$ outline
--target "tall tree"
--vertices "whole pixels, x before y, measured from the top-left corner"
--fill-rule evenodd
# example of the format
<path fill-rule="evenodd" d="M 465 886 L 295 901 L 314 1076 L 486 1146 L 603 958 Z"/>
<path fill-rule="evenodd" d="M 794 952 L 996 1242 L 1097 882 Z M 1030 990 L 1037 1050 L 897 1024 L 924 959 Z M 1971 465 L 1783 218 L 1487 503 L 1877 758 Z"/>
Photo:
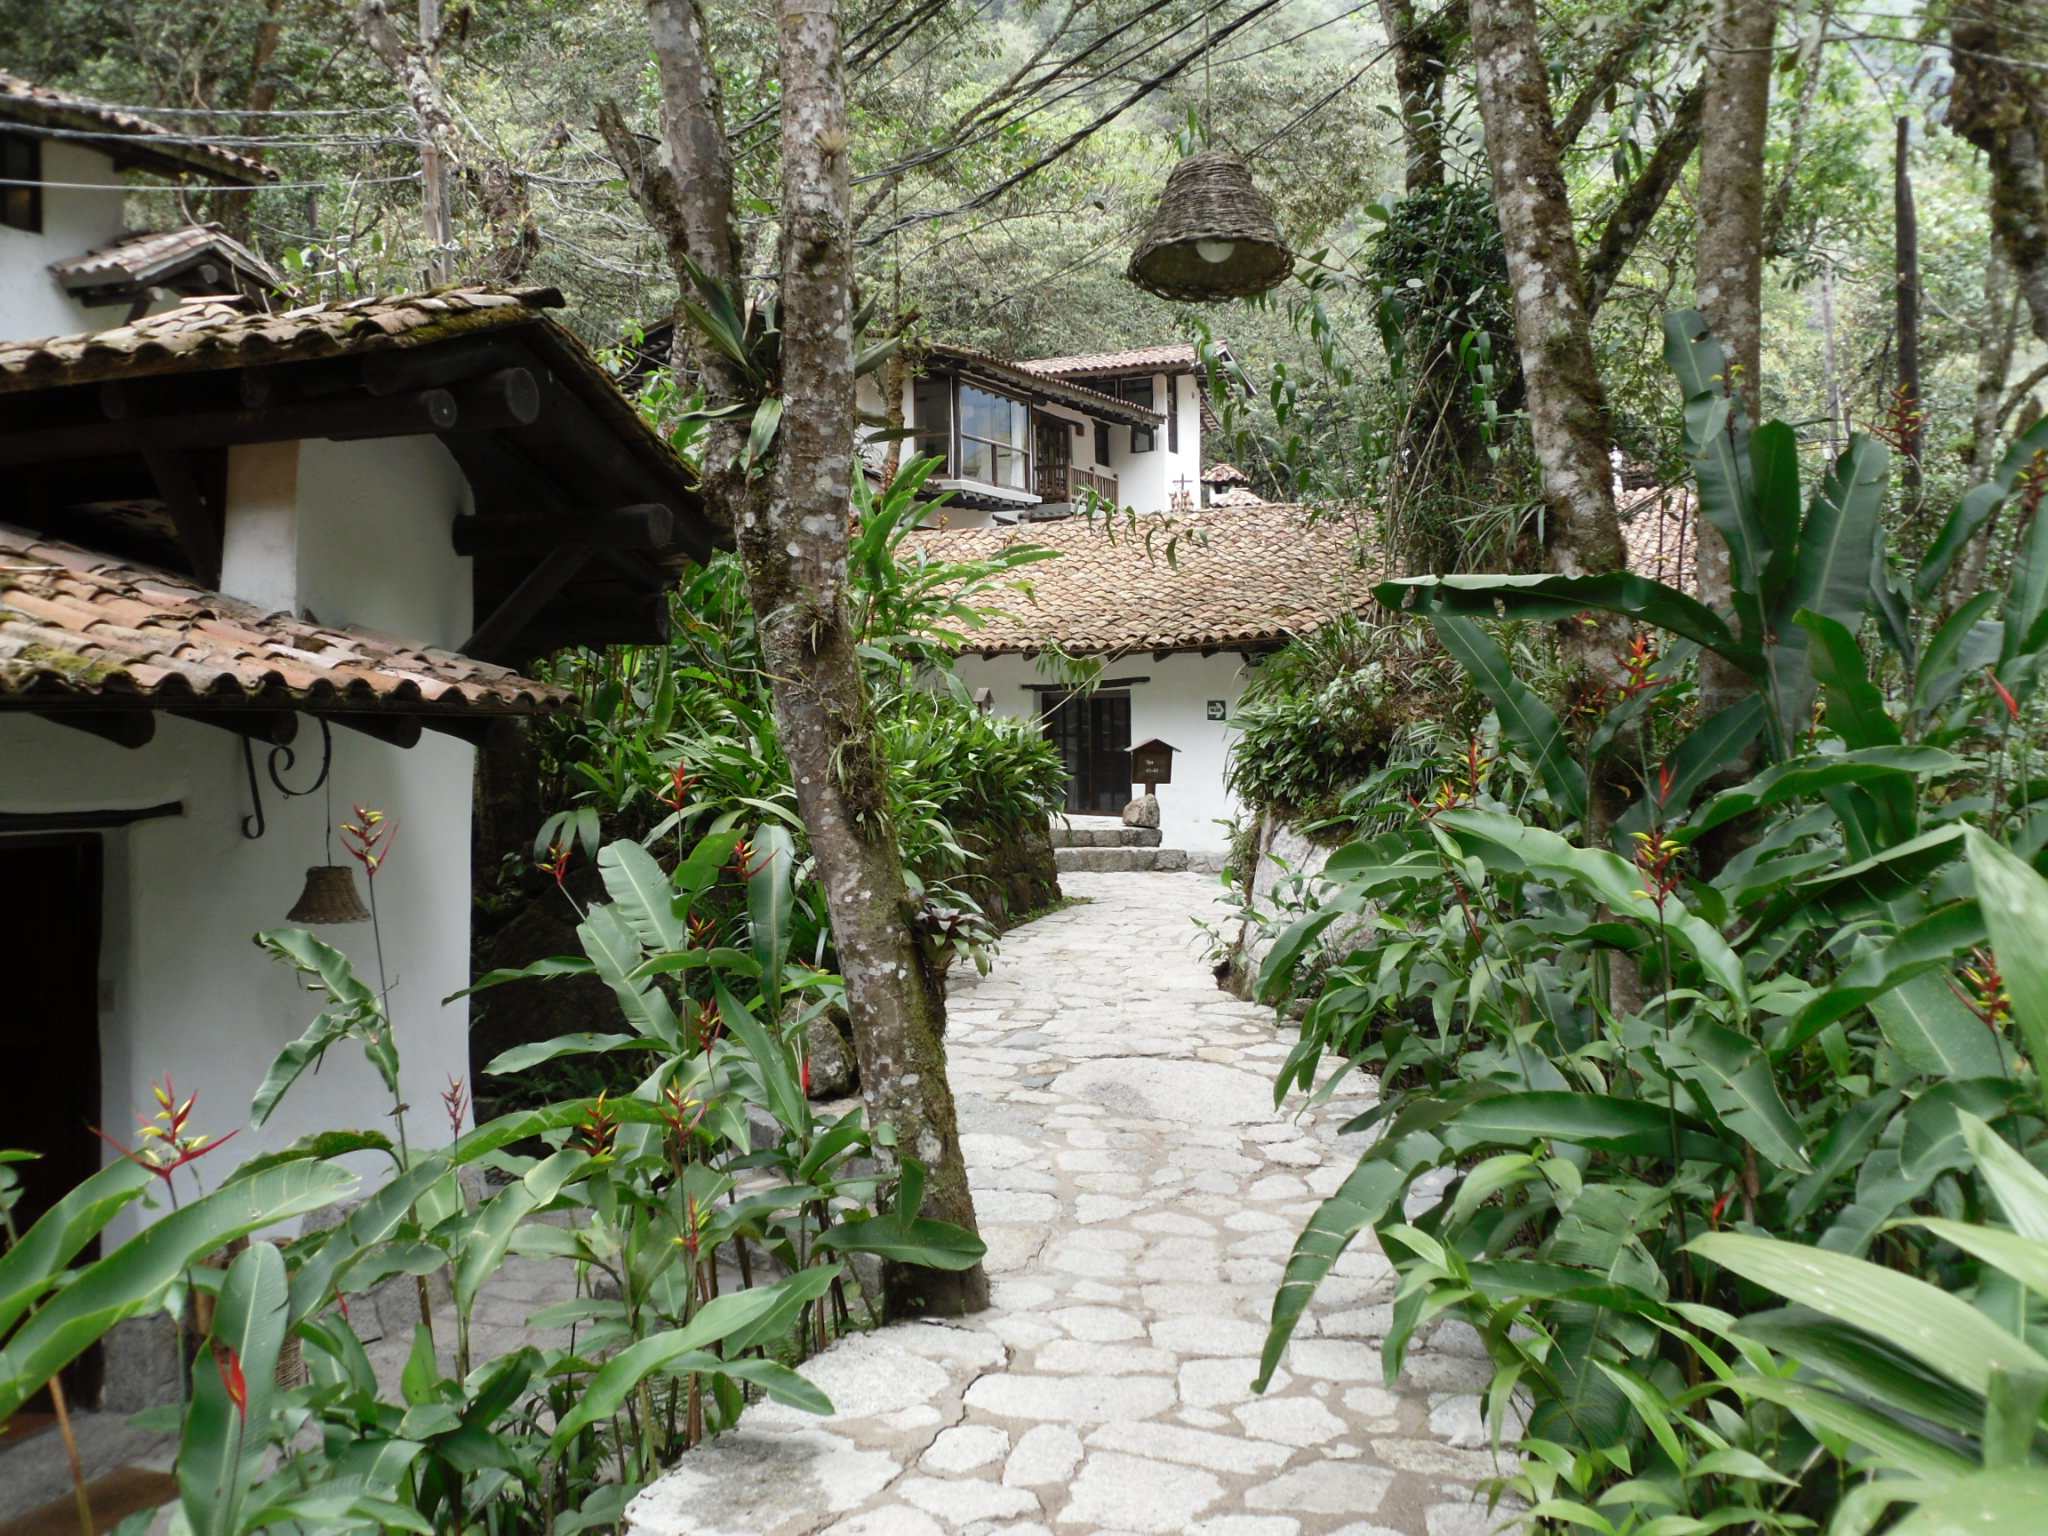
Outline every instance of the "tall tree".
<path fill-rule="evenodd" d="M 775 700 L 779 733 L 825 893 L 871 1120 L 895 1133 L 892 1157 L 913 1157 L 926 1169 L 925 1213 L 974 1230 L 975 1218 L 946 1070 L 942 963 L 929 959 L 917 929 L 922 913 L 908 892 L 845 591 L 854 452 L 853 249 L 850 202 L 851 135 L 846 108 L 838 0 L 777 0 L 781 160 L 779 431 L 766 475 L 737 468 L 737 427 L 725 425 L 707 447 L 706 491 L 735 531 Z M 664 236 L 685 295 L 709 286 L 739 301 L 741 280 L 730 154 L 703 17 L 688 0 L 646 0 L 663 92 L 661 149 L 649 157 L 626 132 L 616 108 L 606 114 L 607 133 L 648 216 Z M 886 1315 L 960 1314 L 987 1306 L 988 1284 L 984 1270 L 938 1271 L 890 1261 L 883 1266 Z M 694 354 L 715 407 L 770 399 L 708 335 L 698 334 Z"/>
<path fill-rule="evenodd" d="M 2027 307 L 2036 337 L 2048 343 L 2048 67 L 2037 6 L 2032 0 L 1958 0 L 1950 13 L 1950 48 L 1956 73 L 1948 102 L 1949 125 L 1985 154 L 1991 174 L 1991 224 Z"/>
<path fill-rule="evenodd" d="M 1547 559 L 1552 570 L 1571 575 L 1619 571 L 1626 561 L 1614 501 L 1607 404 L 1594 353 L 1573 220 L 1554 122 L 1534 0 L 1474 0 L 1469 9 L 1480 103 L 1494 196 L 1506 254 L 1531 433 L 1550 513 Z"/>
<path fill-rule="evenodd" d="M 1418 19 L 1413 0 L 1379 0 L 1379 11 L 1393 58 L 1404 149 L 1404 188 L 1408 193 L 1445 184 L 1444 85 L 1452 48 L 1468 22 L 1462 0 L 1451 0 L 1430 18 Z"/>
<path fill-rule="evenodd" d="M 1698 305 L 1729 362 L 1728 391 L 1739 398 L 1751 422 L 1760 421 L 1762 283 L 1766 209 L 1765 156 L 1777 15 L 1777 0 L 1713 0 L 1707 21 L 1700 134 L 1695 261 Z M 1719 531 L 1703 519 L 1698 523 L 1696 565 L 1699 596 L 1709 606 L 1726 612 L 1733 600 L 1729 548 Z M 1738 702 L 1749 693 L 1749 679 L 1730 663 L 1710 652 L 1702 654 L 1699 686 L 1701 709 L 1710 716 Z"/>
<path fill-rule="evenodd" d="M 1902 414 L 1901 459 L 1901 487 L 1909 505 L 1919 503 L 1922 471 L 1921 300 L 1918 223 L 1910 166 L 1910 119 L 1901 115 L 1896 121 L 1894 169 L 1894 327 L 1898 406 Z"/>

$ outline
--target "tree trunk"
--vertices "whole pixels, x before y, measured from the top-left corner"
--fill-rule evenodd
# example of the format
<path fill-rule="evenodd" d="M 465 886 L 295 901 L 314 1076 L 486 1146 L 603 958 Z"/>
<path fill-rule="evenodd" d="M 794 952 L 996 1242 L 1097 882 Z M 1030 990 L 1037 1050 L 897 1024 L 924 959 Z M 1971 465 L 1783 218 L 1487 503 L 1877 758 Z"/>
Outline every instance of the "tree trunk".
<path fill-rule="evenodd" d="M 1910 120 L 1901 116 L 1896 122 L 1894 181 L 1895 229 L 1895 333 L 1898 406 L 1900 413 L 1901 486 L 1908 509 L 1917 509 L 1921 497 L 1922 475 L 1921 463 L 1922 439 L 1920 356 L 1920 290 L 1917 215 L 1910 172 Z"/>
<path fill-rule="evenodd" d="M 1495 201 L 1506 255 L 1533 447 L 1539 462 L 1548 511 L 1546 557 L 1550 570 L 1568 576 L 1623 570 L 1627 561 L 1616 513 L 1610 427 L 1584 300 L 1577 241 L 1553 120 L 1534 0 L 1471 0 L 1472 42 Z M 1586 684 L 1613 689 L 1622 681 L 1629 626 L 1612 615 L 1560 626 L 1560 652 Z M 1626 746 L 1604 754 L 1591 776 L 1585 841 L 1589 847 L 1608 846 L 1640 765 L 1628 764 Z M 1627 1013 L 1640 1006 L 1640 984 L 1632 964 L 1616 966 L 1611 993 L 1616 1008 Z"/>
<path fill-rule="evenodd" d="M 1776 0 L 1714 0 L 1707 25 L 1697 205 L 1696 284 L 1699 307 L 1729 362 L 1728 386 L 1753 425 L 1760 420 L 1761 295 L 1765 205 L 1765 152 L 1777 11 Z M 1718 530 L 1702 518 L 1697 524 L 1696 580 L 1701 601 L 1725 615 L 1731 610 L 1733 578 L 1728 547 Z M 1698 693 L 1702 716 L 1707 719 L 1747 697 L 1754 688 L 1746 673 L 1712 652 L 1701 652 Z"/>
<path fill-rule="evenodd" d="M 891 819 L 886 770 L 877 748 L 844 590 L 854 454 L 853 254 L 849 197 L 850 134 L 847 123 L 837 0 L 777 0 L 781 79 L 784 413 L 766 506 L 737 530 L 766 668 L 773 681 L 780 735 L 825 891 L 871 1121 L 894 1129 L 897 1156 L 914 1156 L 927 1170 L 926 1212 L 973 1230 L 975 1222 L 944 1059 L 942 976 L 923 954 Z M 989 1303 L 984 1270 L 936 1271 L 890 1262 L 884 1268 L 885 1312 L 892 1317 L 972 1312 Z"/>
<path fill-rule="evenodd" d="M 1532 437 L 1550 514 L 1546 556 L 1551 570 L 1564 574 L 1597 574 L 1623 569 L 1625 554 L 1615 510 L 1606 399 L 1600 382 L 1583 298 L 1579 254 L 1551 113 L 1546 67 L 1537 40 L 1537 14 L 1533 0 L 1475 0 L 1470 9 L 1474 54 L 1494 195 L 1507 259 Z"/>
<path fill-rule="evenodd" d="M 423 142 L 423 231 L 428 250 L 428 282 L 436 287 L 450 281 L 456 251 L 447 196 L 447 180 L 459 162 L 459 132 L 436 67 L 441 38 L 439 0 L 421 0 L 419 11 L 420 34 L 416 43 L 407 46 L 390 17 L 386 0 L 360 0 L 356 18 L 366 42 L 399 86 L 417 122 Z"/>
<path fill-rule="evenodd" d="M 1637 177 L 1624 191 L 1605 223 L 1598 243 L 1583 267 L 1585 300 L 1589 315 L 1596 313 L 1674 187 L 1700 139 L 1704 90 L 1696 85 L 1681 97 L 1665 130 Z"/>
<path fill-rule="evenodd" d="M 774 695 L 778 730 L 825 893 L 871 1122 L 892 1128 L 897 1144 L 881 1156 L 913 1155 L 926 1167 L 926 1212 L 974 1231 L 976 1226 L 945 1065 L 942 979 L 925 961 L 904 876 L 844 593 L 855 427 L 847 127 L 837 0 L 779 0 L 783 182 L 782 423 L 769 476 L 750 479 L 735 465 L 747 422 L 718 425 L 707 440 L 703 483 L 708 508 L 735 531 Z M 739 300 L 741 274 L 730 156 L 704 20 L 690 0 L 645 0 L 663 88 L 661 149 L 647 157 L 614 109 L 601 115 L 607 140 L 643 210 L 666 243 L 684 293 L 696 291 L 691 265 Z M 968 1312 L 988 1304 L 985 1271 L 944 1272 L 891 1263 L 884 1265 L 885 1311 L 891 1317 Z M 712 406 L 742 401 L 747 390 L 740 372 L 712 346 L 693 349 Z"/>
<path fill-rule="evenodd" d="M 1959 0 L 1950 17 L 1950 46 L 1956 75 L 1947 105 L 1950 127 L 1986 154 L 1991 177 L 1991 214 L 1993 230 L 2025 301 L 2036 337 L 2048 344 L 2048 165 L 2044 165 L 2048 136 L 2048 84 L 2043 83 L 2038 23 L 2030 0 Z"/>
<path fill-rule="evenodd" d="M 1973 487 L 1988 481 L 1998 465 L 2009 377 L 2016 344 L 2019 309 L 2009 264 L 2005 262 L 1999 241 L 1993 239 L 1985 272 L 1984 290 L 1986 321 L 1980 340 L 1970 440 L 1964 456 L 1966 485 Z M 1942 594 L 1942 614 L 1945 619 L 1979 590 L 1996 533 L 1998 518 L 1995 510 L 1965 547 L 1952 568 Z"/>
<path fill-rule="evenodd" d="M 1442 17 L 1418 24 L 1412 0 L 1379 0 L 1379 11 L 1393 57 L 1404 144 L 1404 187 L 1408 193 L 1445 184 L 1442 99 L 1445 65 Z"/>

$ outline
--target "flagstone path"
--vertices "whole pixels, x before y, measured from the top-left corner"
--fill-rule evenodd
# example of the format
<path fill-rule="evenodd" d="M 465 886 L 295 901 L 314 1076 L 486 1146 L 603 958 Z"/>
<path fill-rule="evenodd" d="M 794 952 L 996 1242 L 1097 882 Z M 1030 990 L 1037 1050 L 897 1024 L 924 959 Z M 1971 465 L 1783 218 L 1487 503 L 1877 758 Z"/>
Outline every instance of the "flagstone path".
<path fill-rule="evenodd" d="M 1268 1393 L 1250 1391 L 1272 1296 L 1296 1232 L 1352 1165 L 1358 1142 L 1336 1132 L 1370 1100 L 1339 1098 L 1306 1115 L 1275 1112 L 1269 1084 L 1288 1047 L 1270 1014 L 1216 989 L 1190 917 L 1215 913 L 1213 876 L 1140 873 L 1063 875 L 1068 893 L 1088 900 L 1009 934 L 991 975 L 957 977 L 950 1006 L 949 1062 L 994 1290 L 992 1309 L 954 1324 L 906 1324 L 845 1338 L 802 1368 L 835 1402 L 829 1419 L 763 1403 L 644 1492 L 628 1510 L 635 1536 L 1139 1536 L 1482 1536 L 1507 1522 L 1474 1490 L 1499 1469 L 1480 1422 L 1478 1396 L 1490 1370 L 1471 1330 L 1447 1324 L 1411 1351 L 1399 1389 L 1384 1387 L 1380 1356 L 1394 1280 L 1369 1237 L 1354 1245 L 1322 1288 Z"/>

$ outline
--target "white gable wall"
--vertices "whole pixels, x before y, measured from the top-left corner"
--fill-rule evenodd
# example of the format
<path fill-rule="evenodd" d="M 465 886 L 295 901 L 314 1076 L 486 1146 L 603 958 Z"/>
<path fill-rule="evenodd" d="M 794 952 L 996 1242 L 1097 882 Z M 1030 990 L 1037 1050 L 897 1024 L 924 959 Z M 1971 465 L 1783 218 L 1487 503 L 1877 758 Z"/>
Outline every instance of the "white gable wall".
<path fill-rule="evenodd" d="M 255 753 L 267 835 L 244 838 L 241 821 L 252 809 L 240 740 L 223 729 L 159 714 L 155 740 L 133 751 L 34 716 L 0 712 L 0 812 L 86 812 L 183 802 L 183 814 L 106 832 L 101 966 L 102 1126 L 129 1140 L 136 1114 L 151 1112 L 150 1083 L 169 1071 L 181 1092 L 200 1095 L 194 1123 L 217 1135 L 247 1123 L 249 1102 L 273 1058 L 319 1011 L 317 999 L 250 941 L 256 931 L 282 926 L 310 865 L 326 862 L 327 794 L 285 800 L 268 781 L 265 748 Z M 421 438 L 347 443 L 309 442 L 239 458 L 230 475 L 258 523 L 238 523 L 231 507 L 227 563 L 245 587 L 259 576 L 326 623 L 353 623 L 415 642 L 457 646 L 470 630 L 470 562 L 453 554 L 448 527 L 467 503 L 467 485 L 438 441 Z M 377 892 L 414 1145 L 441 1145 L 451 1138 L 437 1097 L 450 1076 L 468 1079 L 467 1004 L 440 1000 L 467 985 L 473 748 L 433 730 L 404 751 L 336 725 L 331 798 L 335 822 L 351 819 L 352 802 L 383 811 L 399 824 Z M 302 1079 L 272 1123 L 200 1165 L 211 1185 L 240 1159 L 330 1127 L 390 1129 L 388 1095 L 351 1046 Z M 319 770 L 320 724 L 302 715 L 285 783 L 303 789 Z M 372 928 L 364 924 L 314 930 L 376 981 Z M 263 533 L 262 549 L 236 538 Z M 337 838 L 332 858 L 348 863 Z"/>
<path fill-rule="evenodd" d="M 90 184 L 90 191 L 64 185 L 45 187 L 42 194 L 42 230 L 36 233 L 0 226 L 0 340 L 28 340 L 106 328 L 123 323 L 127 312 L 121 307 L 86 308 L 72 300 L 49 270 L 50 263 L 75 257 L 114 241 L 123 231 L 124 185 L 109 156 L 69 140 L 41 140 L 42 176 L 49 182 Z"/>
<path fill-rule="evenodd" d="M 1163 846 L 1216 855 L 1228 850 L 1229 835 L 1225 824 L 1241 810 L 1223 783 L 1226 760 L 1237 733 L 1231 725 L 1247 678 L 1243 659 L 1235 650 L 1205 657 L 1196 652 L 1175 652 L 1158 661 L 1141 654 L 1108 663 L 1103 678 L 1145 677 L 1148 681 L 1131 686 L 1133 745 L 1156 737 L 1177 748 L 1171 784 L 1159 787 Z M 1023 685 L 1049 681 L 1032 658 L 1006 654 L 987 658 L 969 654 L 959 658 L 956 670 L 970 691 L 988 686 L 996 714 L 1029 719 L 1037 717 L 1042 694 Z M 1213 700 L 1223 701 L 1227 718 L 1221 722 L 1207 719 L 1207 704 Z"/>

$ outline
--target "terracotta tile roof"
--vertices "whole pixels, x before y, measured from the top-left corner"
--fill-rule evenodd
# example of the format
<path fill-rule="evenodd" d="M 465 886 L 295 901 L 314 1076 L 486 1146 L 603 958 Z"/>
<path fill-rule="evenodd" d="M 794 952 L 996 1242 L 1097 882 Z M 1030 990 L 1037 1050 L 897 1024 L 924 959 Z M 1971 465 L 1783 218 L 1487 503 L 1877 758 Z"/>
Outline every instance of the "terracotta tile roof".
<path fill-rule="evenodd" d="M 227 235 L 219 224 L 206 224 L 165 231 L 133 233 L 83 255 L 50 264 L 62 287 L 72 291 L 108 287 L 146 287 L 195 263 L 209 253 L 269 289 L 284 292 L 290 288 L 285 276 L 251 249 Z"/>
<path fill-rule="evenodd" d="M 979 373 L 994 380 L 1037 393 L 1048 400 L 1119 422 L 1155 426 L 1165 422 L 1163 413 L 1064 379 L 1039 375 L 1025 365 L 970 348 L 946 344 L 933 344 L 927 349 L 930 359 L 968 373 Z"/>
<path fill-rule="evenodd" d="M 34 340 L 0 342 L 0 391 L 126 377 L 300 360 L 420 343 L 458 332 L 471 333 L 493 326 L 542 322 L 541 310 L 562 304 L 560 292 L 547 288 L 505 289 L 470 287 L 386 298 L 372 297 L 311 305 L 275 314 L 253 312 L 241 303 L 196 300 L 160 315 L 105 330 Z"/>
<path fill-rule="evenodd" d="M 1203 472 L 1200 478 L 1202 483 L 1217 486 L 1246 485 L 1250 484 L 1250 476 L 1232 464 L 1225 462 L 1219 462 Z"/>
<path fill-rule="evenodd" d="M 1116 351 L 1029 360 L 1017 365 L 1030 372 L 1048 375 L 1086 374 L 1150 368 L 1165 372 L 1192 372 L 1198 368 L 1196 348 L 1193 343 L 1179 343 Z"/>
<path fill-rule="evenodd" d="M 1207 505 L 1213 508 L 1246 508 L 1272 505 L 1251 491 L 1247 485 L 1237 484 L 1211 494 Z"/>
<path fill-rule="evenodd" d="M 1697 596 L 1698 589 L 1696 563 L 1698 514 L 1696 494 L 1688 487 L 1651 487 L 1635 490 L 1617 488 L 1617 507 L 1630 570 Z"/>
<path fill-rule="evenodd" d="M 513 715 L 556 711 L 572 702 L 565 691 L 453 652 L 409 645 L 362 629 L 300 620 L 209 591 L 184 577 L 133 565 L 0 523 L 0 707 L 45 708 L 86 701 L 166 708 L 257 706 L 425 715 Z"/>
<path fill-rule="evenodd" d="M 215 143 L 193 142 L 209 135 L 177 132 L 141 115 L 43 86 L 0 71 L 0 121 L 51 130 L 146 168 L 167 175 L 197 172 L 216 181 L 247 185 L 277 179 L 277 170 Z"/>
<path fill-rule="evenodd" d="M 1344 611 L 1371 606 L 1370 577 L 1354 564 L 1354 531 L 1348 517 L 1313 519 L 1303 506 L 1267 504 L 1261 507 L 1138 517 L 1136 521 L 1072 518 L 1062 522 L 912 534 L 905 552 L 924 550 L 949 559 L 978 559 L 1015 544 L 1057 549 L 1061 557 L 1026 566 L 1015 573 L 1012 592 L 976 600 L 978 606 L 1000 606 L 981 628 L 960 631 L 967 650 L 1034 654 L 1056 643 L 1071 652 L 1092 654 L 1276 645 L 1319 627 Z"/>

